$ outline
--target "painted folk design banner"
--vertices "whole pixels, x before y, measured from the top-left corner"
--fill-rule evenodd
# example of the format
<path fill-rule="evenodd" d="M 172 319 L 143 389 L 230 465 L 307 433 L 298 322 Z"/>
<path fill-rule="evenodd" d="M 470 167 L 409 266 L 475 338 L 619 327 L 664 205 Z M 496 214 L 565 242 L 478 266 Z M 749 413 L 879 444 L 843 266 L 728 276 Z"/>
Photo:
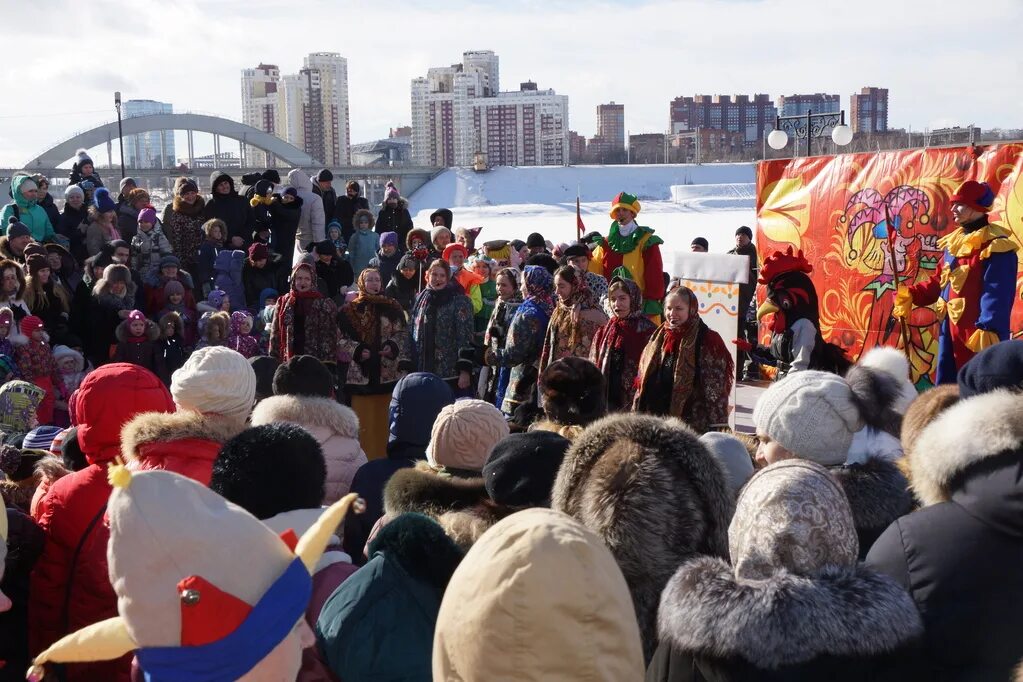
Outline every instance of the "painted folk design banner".
<path fill-rule="evenodd" d="M 844 348 L 853 360 L 872 346 L 901 344 L 902 326 L 891 314 L 897 282 L 911 284 L 933 275 L 941 256 L 936 240 L 954 228 L 948 198 L 963 181 L 973 179 L 989 183 L 997 195 L 989 219 L 1010 229 L 1017 244 L 1023 243 L 1023 143 L 1012 143 L 974 148 L 959 147 L 789 159 L 759 163 L 757 173 L 757 244 L 761 259 L 790 245 L 801 250 L 814 268 L 812 276 L 820 301 L 822 336 Z M 932 308 L 915 309 L 906 326 L 914 381 L 921 387 L 932 384 L 937 348 L 938 320 Z M 1013 338 L 1023 335 L 1023 302 L 1017 301 L 1012 317 Z M 894 270 L 887 237 L 887 215 L 894 226 Z M 1017 293 L 1022 289 L 1023 276 L 1017 274 Z M 763 286 L 757 293 L 763 300 Z"/>

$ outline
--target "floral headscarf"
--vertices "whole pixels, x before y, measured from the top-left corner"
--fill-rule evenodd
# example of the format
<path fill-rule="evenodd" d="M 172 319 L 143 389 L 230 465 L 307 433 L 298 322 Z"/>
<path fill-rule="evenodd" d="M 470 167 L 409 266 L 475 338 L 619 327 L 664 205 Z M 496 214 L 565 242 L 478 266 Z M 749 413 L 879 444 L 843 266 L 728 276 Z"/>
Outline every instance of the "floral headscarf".
<path fill-rule="evenodd" d="M 642 307 L 643 302 L 642 297 L 642 293 L 638 285 L 632 280 L 625 277 L 613 276 L 608 286 L 608 294 L 609 298 L 613 287 L 619 285 L 623 288 L 630 298 L 630 310 L 625 319 L 630 319 L 642 316 L 643 312 Z"/>
<path fill-rule="evenodd" d="M 553 298 L 553 277 L 546 268 L 536 265 L 526 266 L 524 274 L 527 295 L 525 300 L 534 302 L 549 316 L 553 310 L 555 305 Z"/>

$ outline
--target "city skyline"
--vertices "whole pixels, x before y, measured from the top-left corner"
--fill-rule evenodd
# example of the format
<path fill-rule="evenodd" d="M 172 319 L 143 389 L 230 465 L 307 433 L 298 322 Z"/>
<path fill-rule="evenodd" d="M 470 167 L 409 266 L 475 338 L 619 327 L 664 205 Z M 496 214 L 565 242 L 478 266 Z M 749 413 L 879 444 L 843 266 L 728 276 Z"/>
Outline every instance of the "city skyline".
<path fill-rule="evenodd" d="M 957 24 L 952 2 L 892 3 L 870 0 L 807 16 L 807 3 L 795 0 L 761 1 L 608 3 L 591 5 L 570 1 L 485 3 L 468 18 L 455 3 L 415 2 L 393 8 L 357 1 L 340 12 L 332 5 L 310 1 L 298 12 L 281 12 L 274 2 L 160 3 L 144 0 L 133 7 L 131 29 L 97 11 L 79 13 L 71 3 L 58 0 L 37 9 L 35 31 L 7 23 L 0 30 L 5 46 L 27 56 L 21 68 L 0 73 L 4 92 L 26 92 L 24 79 L 31 79 L 31 95 L 0 100 L 0 165 L 19 165 L 60 139 L 114 118 L 112 92 L 120 89 L 125 99 L 172 100 L 177 111 L 208 111 L 241 121 L 237 74 L 261 62 L 277 64 L 289 72 L 310 51 L 334 51 L 349 59 L 352 143 L 385 138 L 389 128 L 410 123 L 409 80 L 467 50 L 490 49 L 503 57 L 505 84 L 533 81 L 571 98 L 570 128 L 589 138 L 596 133 L 595 106 L 612 101 L 626 105 L 626 133 L 664 130 L 664 103 L 680 95 L 703 93 L 840 93 L 844 99 L 868 83 L 890 89 L 889 127 L 919 130 L 953 125 L 1013 128 L 1023 126 L 1023 101 L 1000 92 L 1020 80 L 1020 59 L 1013 50 L 1012 27 L 1023 23 L 1023 5 L 1011 0 L 991 0 L 982 11 L 983 42 Z M 605 34 L 609 15 L 627 12 L 629 33 L 612 47 L 597 37 Z M 338 36 L 339 17 L 363 27 Z M 83 55 L 82 35 L 89 35 L 86 60 Z M 78 15 L 75 23 L 64 20 L 68 12 Z M 387 24 L 388 31 L 369 30 Z"/>

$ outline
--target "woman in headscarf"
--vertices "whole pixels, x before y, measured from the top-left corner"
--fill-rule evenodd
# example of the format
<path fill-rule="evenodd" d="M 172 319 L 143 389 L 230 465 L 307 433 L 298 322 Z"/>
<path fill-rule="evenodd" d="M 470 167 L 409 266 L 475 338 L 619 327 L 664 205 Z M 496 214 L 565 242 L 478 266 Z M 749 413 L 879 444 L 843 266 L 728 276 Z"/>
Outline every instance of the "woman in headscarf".
<path fill-rule="evenodd" d="M 730 563 L 718 557 L 693 558 L 679 568 L 662 592 L 658 617 L 660 645 L 647 671 L 647 682 L 685 680 L 920 680 L 923 667 L 916 659 L 924 626 L 912 598 L 893 580 L 857 563 L 858 543 L 851 510 L 841 487 L 822 466 L 802 460 L 785 460 L 760 471 L 742 488 L 728 532 Z"/>
<path fill-rule="evenodd" d="M 382 281 L 380 271 L 374 268 L 367 268 L 360 273 L 356 282 L 357 296 L 342 307 L 338 317 L 341 337 L 339 346 L 342 361 L 347 361 L 346 390 L 362 426 L 360 433 L 363 450 L 380 455 L 386 450 L 388 408 L 391 393 L 397 381 L 406 374 L 411 365 L 410 339 L 403 309 L 397 301 L 381 293 Z"/>
<path fill-rule="evenodd" d="M 654 332 L 641 355 L 637 380 L 639 385 L 634 403 L 635 411 L 680 418 L 700 434 L 705 433 L 717 425 L 726 424 L 728 417 L 728 399 L 734 380 L 734 362 L 720 335 L 708 328 L 699 315 L 697 297 L 688 287 L 678 286 L 669 292 L 664 301 L 665 322 Z"/>
<path fill-rule="evenodd" d="M 547 366 L 557 360 L 567 357 L 589 358 L 592 344 L 597 331 L 609 320 L 590 289 L 584 273 L 572 266 L 562 266 L 555 273 L 554 279 L 558 302 L 551 318 L 540 359 L 539 370 L 541 374 Z"/>
<path fill-rule="evenodd" d="M 502 268 L 495 277 L 497 299 L 485 330 L 484 339 L 484 352 L 489 351 L 495 352 L 505 347 L 510 326 L 515 314 L 523 299 L 519 283 L 519 271 L 514 268 Z M 508 385 L 511 367 L 495 367 L 490 369 L 484 399 L 501 408 Z"/>
<path fill-rule="evenodd" d="M 485 356 L 486 363 L 499 371 L 508 368 L 508 382 L 501 408 L 506 416 L 516 418 L 516 422 L 523 428 L 529 425 L 536 410 L 536 388 L 539 375 L 538 365 L 543 344 L 554 307 L 553 294 L 553 277 L 543 266 L 525 266 L 520 290 L 525 300 L 517 308 L 509 326 L 503 347 L 488 347 Z"/>
<path fill-rule="evenodd" d="M 284 363 L 298 355 L 311 355 L 333 368 L 337 359 L 338 342 L 337 309 L 335 303 L 315 289 L 316 275 L 313 265 L 301 261 L 292 271 L 289 292 L 279 297 L 270 330 L 270 355 Z"/>
<path fill-rule="evenodd" d="M 452 279 L 449 264 L 440 258 L 430 262 L 426 272 L 427 285 L 419 295 L 412 311 L 412 335 L 417 370 L 432 373 L 446 379 L 457 376 L 456 363 L 459 357 L 459 350 L 470 347 L 474 330 L 472 303 L 460 285 Z"/>
<path fill-rule="evenodd" d="M 638 285 L 628 277 L 626 272 L 626 277 L 616 273 L 608 287 L 608 306 L 614 316 L 596 332 L 589 360 L 601 371 L 605 379 L 608 412 L 627 411 L 632 409 L 636 391 L 635 381 L 642 352 L 656 327 L 642 311 L 642 293 Z"/>

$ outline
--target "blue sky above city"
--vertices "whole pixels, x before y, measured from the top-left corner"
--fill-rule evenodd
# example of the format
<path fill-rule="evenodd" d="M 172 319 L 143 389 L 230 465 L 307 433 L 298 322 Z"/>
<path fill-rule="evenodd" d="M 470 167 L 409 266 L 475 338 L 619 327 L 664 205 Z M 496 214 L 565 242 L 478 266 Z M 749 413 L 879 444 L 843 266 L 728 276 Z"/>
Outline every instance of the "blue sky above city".
<path fill-rule="evenodd" d="M 405 2 L 211 2 L 139 0 L 131 4 L 94 0 L 86 4 L 58 0 L 24 9 L 0 8 L 0 42 L 9 58 L 0 80 L 0 167 L 17 165 L 73 133 L 114 118 L 112 91 L 121 90 L 124 97 L 170 101 L 176 108 L 241 118 L 240 70 L 262 62 L 277 64 L 283 73 L 297 72 L 309 51 L 336 51 L 348 58 L 352 143 L 385 137 L 389 128 L 410 123 L 409 81 L 431 67 L 457 63 L 466 49 L 493 49 L 501 56 L 501 89 L 513 89 L 526 79 L 570 97 L 570 128 L 588 136 L 595 132 L 595 105 L 612 100 L 626 105 L 626 128 L 633 133 L 664 131 L 668 122 L 668 104 L 674 96 L 699 94 L 836 92 L 847 109 L 849 95 L 866 85 L 890 88 L 890 127 L 930 128 L 971 123 L 985 127 L 1023 127 L 1023 59 L 1016 48 L 1023 10 L 1020 0 L 990 0 L 971 10 L 966 23 L 961 2 L 866 0 L 839 4 L 801 0 L 636 2 L 515 1 L 465 3 L 440 0 Z"/>

